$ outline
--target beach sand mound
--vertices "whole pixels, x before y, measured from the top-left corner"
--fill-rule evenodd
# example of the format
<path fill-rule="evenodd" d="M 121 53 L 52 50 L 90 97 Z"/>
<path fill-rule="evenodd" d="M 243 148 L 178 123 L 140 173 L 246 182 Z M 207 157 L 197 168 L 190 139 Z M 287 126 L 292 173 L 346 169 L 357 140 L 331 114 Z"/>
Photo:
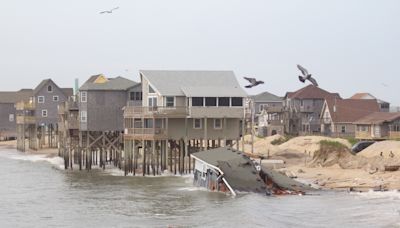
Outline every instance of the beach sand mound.
<path fill-rule="evenodd" d="M 385 141 L 377 142 L 368 147 L 356 155 L 366 157 L 368 158 L 379 157 L 382 151 L 382 157 L 385 158 L 400 158 L 400 141 L 395 141 L 387 140 L 389 141 Z M 393 156 L 391 156 L 391 151 L 393 154 Z"/>
<path fill-rule="evenodd" d="M 325 140 L 338 142 L 344 145 L 349 148 L 351 147 L 350 143 L 346 139 L 325 137 L 321 136 L 302 136 L 293 138 L 288 141 L 283 143 L 280 145 L 274 145 L 270 144 L 275 140 L 282 139 L 285 137 L 280 135 L 279 135 L 269 136 L 271 137 L 262 138 L 254 137 L 254 150 L 255 154 L 270 155 L 274 155 L 279 152 L 285 152 L 290 151 L 290 153 L 298 153 L 307 154 L 312 157 L 315 151 L 319 150 L 320 146 L 320 141 Z M 245 146 L 246 151 L 251 151 L 251 136 L 245 136 L 246 148 Z"/>
<path fill-rule="evenodd" d="M 334 138 L 319 136 L 299 136 L 301 137 L 296 137 L 278 146 L 278 149 L 282 151 L 284 150 L 297 151 L 301 153 L 307 152 L 310 156 L 314 156 L 314 152 L 318 151 L 320 148 L 320 142 L 324 140 L 338 142 L 344 145 L 348 148 L 352 147 L 351 146 L 349 142 L 345 139 L 338 138 Z"/>
<path fill-rule="evenodd" d="M 396 158 L 388 158 L 377 156 L 372 157 L 356 156 L 351 153 L 349 149 L 345 146 L 340 147 L 321 144 L 320 149 L 316 151 L 311 162 L 309 166 L 312 167 L 329 167 L 337 165 L 343 169 L 363 169 L 370 172 L 377 171 L 385 171 L 385 166 L 394 166 L 400 164 L 400 157 Z"/>

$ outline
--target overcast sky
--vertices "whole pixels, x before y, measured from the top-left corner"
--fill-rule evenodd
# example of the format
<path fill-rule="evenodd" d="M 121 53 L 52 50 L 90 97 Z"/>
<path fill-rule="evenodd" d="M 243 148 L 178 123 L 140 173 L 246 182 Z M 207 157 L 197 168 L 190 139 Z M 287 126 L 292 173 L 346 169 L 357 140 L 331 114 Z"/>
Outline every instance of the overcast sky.
<path fill-rule="evenodd" d="M 251 94 L 267 91 L 283 96 L 286 91 L 293 91 L 305 86 L 298 81 L 296 64 L 303 64 L 317 79 L 321 88 L 334 92 L 338 92 L 345 98 L 356 92 L 368 92 L 395 105 L 400 105 L 399 87 L 400 81 L 400 1 L 396 0 L 294 0 L 290 1 L 280 0 L 273 1 L 265 0 L 139 0 L 14 0 L 1 2 L 0 27 L 0 71 L 1 77 L 0 90 L 15 90 L 35 87 L 43 78 L 51 78 L 62 87 L 73 87 L 75 77 L 82 83 L 91 75 L 102 73 L 109 77 L 122 76 L 138 81 L 138 69 L 203 70 L 234 70 L 242 86 L 246 83 L 241 77 L 249 76 L 264 80 L 266 84 L 247 92 Z M 99 14 L 100 11 L 117 7 L 121 7 L 112 14 Z"/>

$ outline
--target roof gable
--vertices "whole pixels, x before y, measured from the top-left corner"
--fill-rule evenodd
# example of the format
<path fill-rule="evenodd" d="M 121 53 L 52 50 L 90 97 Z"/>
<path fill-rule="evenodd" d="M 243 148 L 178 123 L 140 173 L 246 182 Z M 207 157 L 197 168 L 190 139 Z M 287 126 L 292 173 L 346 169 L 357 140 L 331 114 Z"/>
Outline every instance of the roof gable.
<path fill-rule="evenodd" d="M 250 97 L 256 102 L 282 102 L 283 100 L 282 98 L 271 93 L 267 92 L 263 92 L 261 93 Z"/>
<path fill-rule="evenodd" d="M 35 96 L 46 86 L 50 84 L 53 86 L 54 86 L 60 91 L 67 97 L 72 96 L 73 94 L 73 89 L 71 88 L 61 88 L 51 79 L 44 79 L 33 91 L 33 95 Z"/>
<path fill-rule="evenodd" d="M 138 83 L 122 77 L 111 78 L 107 78 L 104 76 L 100 74 L 101 75 L 95 75 L 90 77 L 79 89 L 84 91 L 91 90 L 96 90 L 115 91 L 124 91 L 138 84 Z"/>
<path fill-rule="evenodd" d="M 313 85 L 309 85 L 307 86 L 302 88 L 294 92 L 290 92 L 286 93 L 285 98 L 294 99 L 319 99 L 336 98 L 341 99 L 340 95 L 337 93 L 331 93 L 327 91 Z"/>
<path fill-rule="evenodd" d="M 140 74 L 149 81 L 150 85 L 159 93 L 164 96 L 185 96 L 189 97 L 198 96 L 228 96 L 247 97 L 246 93 L 240 86 L 233 72 L 231 71 L 171 71 L 149 70 L 141 70 Z"/>

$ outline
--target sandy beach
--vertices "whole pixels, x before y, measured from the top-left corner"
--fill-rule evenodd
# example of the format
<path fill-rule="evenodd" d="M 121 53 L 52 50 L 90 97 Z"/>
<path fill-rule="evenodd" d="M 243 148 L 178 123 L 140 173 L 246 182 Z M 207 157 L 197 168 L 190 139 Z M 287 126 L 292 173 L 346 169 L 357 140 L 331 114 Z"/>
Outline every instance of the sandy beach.
<path fill-rule="evenodd" d="M 26 147 L 27 148 L 25 153 L 30 154 L 34 154 L 47 155 L 47 157 L 54 157 L 58 156 L 58 149 L 54 149 L 54 148 L 51 149 L 45 148 L 37 151 L 29 149 L 30 148 Z M 16 139 L 12 141 L 0 141 L 0 150 L 1 148 L 8 149 L 16 149 L 17 143 Z"/>
<path fill-rule="evenodd" d="M 251 153 L 250 138 L 246 137 L 245 151 L 251 156 L 256 157 L 260 156 L 267 157 L 272 160 L 283 160 L 285 164 L 277 170 L 289 176 L 310 184 L 314 184 L 322 189 L 345 190 L 352 189 L 356 191 L 368 191 L 372 189 L 396 190 L 400 190 L 400 171 L 384 171 L 385 165 L 399 165 L 400 152 L 396 146 L 399 145 L 399 142 L 388 141 L 380 142 L 364 151 L 356 155 L 352 155 L 347 151 L 345 155 L 332 153 L 329 157 L 322 159 L 314 158 L 314 153 L 320 150 L 320 141 L 325 140 L 337 142 L 341 143 L 348 151 L 351 146 L 347 140 L 338 138 L 331 138 L 319 136 L 312 136 L 296 137 L 279 145 L 272 145 L 271 142 L 282 137 L 278 135 L 261 139 L 257 137 L 254 144 L 254 154 Z M 388 157 L 391 150 L 395 157 Z M 329 163 L 328 165 L 319 163 Z M 383 150 L 383 156 L 380 155 Z"/>

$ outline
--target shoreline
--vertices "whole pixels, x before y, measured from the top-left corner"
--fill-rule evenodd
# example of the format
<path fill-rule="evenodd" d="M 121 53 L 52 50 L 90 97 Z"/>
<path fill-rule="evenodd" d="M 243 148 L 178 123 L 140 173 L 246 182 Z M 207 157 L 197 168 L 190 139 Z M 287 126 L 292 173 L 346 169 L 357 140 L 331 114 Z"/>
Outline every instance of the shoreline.
<path fill-rule="evenodd" d="M 32 155 L 46 155 L 46 157 L 50 158 L 57 157 L 58 155 L 58 149 L 53 148 L 49 149 L 47 148 L 36 151 L 31 149 L 27 148 L 25 152 L 20 152 L 23 153 L 24 153 Z M 0 149 L 4 149 L 15 150 L 17 149 L 17 144 L 16 146 L 17 141 L 15 140 L 11 140 L 13 141 L 0 141 Z"/>
<path fill-rule="evenodd" d="M 294 179 L 297 179 L 301 182 L 316 187 L 321 190 L 349 191 L 351 189 L 355 191 L 366 192 L 373 190 L 378 190 L 391 191 L 400 189 L 400 171 L 390 172 L 384 172 L 380 171 L 372 174 L 365 170 L 361 169 L 343 169 L 336 165 L 329 167 L 307 167 L 305 164 L 293 163 L 288 162 L 283 168 L 277 170 L 290 176 Z M 24 153 L 31 155 L 45 155 L 49 158 L 53 158 L 58 156 L 58 149 L 43 149 L 38 151 L 28 150 Z M 12 141 L 0 141 L 0 149 L 7 149 L 16 150 L 16 140 Z"/>

